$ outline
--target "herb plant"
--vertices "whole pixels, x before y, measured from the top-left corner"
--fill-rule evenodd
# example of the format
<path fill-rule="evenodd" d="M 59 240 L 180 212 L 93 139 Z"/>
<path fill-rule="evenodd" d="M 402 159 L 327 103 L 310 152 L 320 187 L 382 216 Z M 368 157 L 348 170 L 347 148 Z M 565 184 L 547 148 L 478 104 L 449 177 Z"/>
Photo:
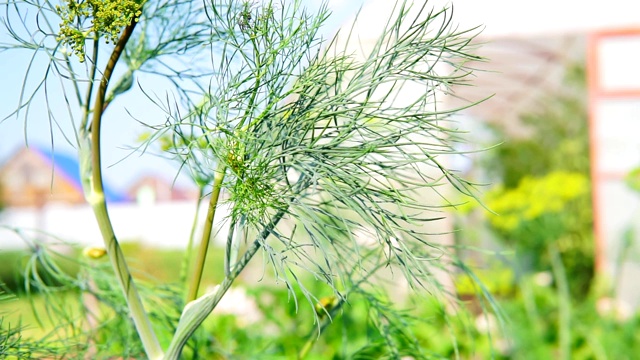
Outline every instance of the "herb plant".
<path fill-rule="evenodd" d="M 7 118 L 29 120 L 32 107 L 47 106 L 51 127 L 67 118 L 77 128 L 70 141 L 77 147 L 86 201 L 92 206 L 115 277 L 127 303 L 125 308 L 99 284 L 112 275 L 103 267 L 82 259 L 83 272 L 80 280 L 56 271 L 55 262 L 41 253 L 40 261 L 63 282 L 109 306 L 127 335 L 129 315 L 147 358 L 178 359 L 188 347 L 190 356 L 197 356 L 196 331 L 254 257 L 262 255 L 268 277 L 287 287 L 297 308 L 305 299 L 314 310 L 310 325 L 316 324 L 298 355 L 302 359 L 311 351 L 315 340 L 347 306 L 354 295 L 366 300 L 381 341 L 368 354 L 425 357 L 425 352 L 402 323 L 408 318 L 386 299 L 389 278 L 403 278 L 412 290 L 424 296 L 442 296 L 446 291 L 437 274 L 455 269 L 456 259 L 435 239 L 430 223 L 442 219 L 451 187 L 472 197 L 472 186 L 448 167 L 446 157 L 457 153 L 455 144 L 462 140 L 451 119 L 455 110 L 440 110 L 439 98 L 452 84 L 465 83 L 470 71 L 464 62 L 478 59 L 467 51 L 475 32 L 456 29 L 449 10 L 432 11 L 427 4 L 398 3 L 381 29 L 378 41 L 360 48 L 358 38 L 348 30 L 325 42 L 317 33 L 330 14 L 324 5 L 315 13 L 305 10 L 301 1 L 213 1 L 67 0 L 56 5 L 46 0 L 7 1 L 4 23 L 15 41 L 1 49 L 32 51 L 35 64 L 45 63 L 43 74 L 36 65 L 28 67 L 18 108 Z M 159 145 L 168 156 L 177 160 L 200 188 L 201 198 L 209 201 L 208 211 L 201 224 L 203 234 L 192 260 L 193 237 L 188 243 L 183 300 L 157 283 L 155 290 L 141 293 L 139 283 L 134 282 L 109 216 L 102 180 L 101 125 L 110 119 L 108 110 L 135 85 L 146 91 L 140 73 L 167 80 L 170 85 L 165 102 L 147 93 L 148 106 L 155 106 L 167 113 L 162 123 L 147 122 L 149 131 L 140 150 Z M 210 241 L 221 225 L 229 228 L 223 258 L 224 280 L 209 293 L 200 289 Z M 149 310 L 149 303 L 171 305 L 172 310 L 162 314 Z M 224 221 L 216 221 L 216 212 L 224 204 L 231 210 Z M 322 283 L 332 294 L 324 298 L 309 283 Z M 120 353 L 135 357 L 136 351 L 124 341 Z M 26 85 L 42 75 L 35 90 Z M 61 351 L 92 351 L 91 346 Z M 44 92 L 44 103 L 33 100 Z M 63 101 L 63 112 L 53 101 Z"/>

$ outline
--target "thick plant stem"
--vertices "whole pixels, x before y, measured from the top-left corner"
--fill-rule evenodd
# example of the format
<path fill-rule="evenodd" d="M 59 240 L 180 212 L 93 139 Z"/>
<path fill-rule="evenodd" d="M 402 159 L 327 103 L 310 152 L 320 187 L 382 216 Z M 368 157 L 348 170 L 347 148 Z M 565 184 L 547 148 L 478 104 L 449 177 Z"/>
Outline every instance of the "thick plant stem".
<path fill-rule="evenodd" d="M 93 81 L 88 83 L 86 92 L 85 99 L 83 106 L 83 110 L 82 121 L 80 125 L 80 133 L 86 136 L 86 132 L 88 129 L 88 124 L 89 118 L 91 111 L 91 102 L 94 85 Z M 91 66 L 89 79 L 93 80 L 96 76 L 98 59 L 99 51 L 99 39 L 96 35 L 93 40 L 94 41 L 92 58 L 93 60 Z"/>
<path fill-rule="evenodd" d="M 226 166 L 221 163 L 216 171 L 213 183 L 213 185 L 206 221 L 201 240 L 197 256 L 195 267 L 192 276 L 186 302 L 187 303 L 196 299 L 201 281 L 212 231 L 218 201 L 226 171 Z"/>
<path fill-rule="evenodd" d="M 193 245 L 195 236 L 195 232 L 199 221 L 199 212 L 200 206 L 202 202 L 202 198 L 204 195 L 204 186 L 199 186 L 198 195 L 198 199 L 196 203 L 196 209 L 190 232 L 190 234 L 186 252 L 181 267 L 181 271 L 179 280 L 181 284 L 186 284 L 187 275 L 193 250 Z"/>
<path fill-rule="evenodd" d="M 122 251 L 116 238 L 109 216 L 105 200 L 101 170 L 100 133 L 100 128 L 103 111 L 103 105 L 108 84 L 120 56 L 135 27 L 136 23 L 132 22 L 124 30 L 110 57 L 100 82 L 95 101 L 92 119 L 90 126 L 91 136 L 91 157 L 90 174 L 82 174 L 89 177 L 88 189 L 85 190 L 87 199 L 94 212 L 112 265 L 127 302 L 130 313 L 147 355 L 151 359 L 158 359 L 163 357 L 163 351 L 154 332 L 128 268 Z M 89 150 L 80 146 L 80 152 Z M 87 153 L 80 153 L 81 157 L 87 157 Z M 86 128 L 81 132 L 86 135 Z"/>
<path fill-rule="evenodd" d="M 154 331 L 148 318 L 127 265 L 121 248 L 115 236 L 109 217 L 103 195 L 94 194 L 95 203 L 91 204 L 99 225 L 111 263 L 115 271 L 119 283 L 122 289 L 129 308 L 130 313 L 142 342 L 146 353 L 150 359 L 162 359 L 163 353 Z"/>
<path fill-rule="evenodd" d="M 170 360 L 179 359 L 182 351 L 186 343 L 196 330 L 209 315 L 228 290 L 232 284 L 254 256 L 262 247 L 265 241 L 273 232 L 275 228 L 288 211 L 288 209 L 282 209 L 274 214 L 269 223 L 263 227 L 251 245 L 244 253 L 237 263 L 233 265 L 221 284 L 214 289 L 211 293 L 206 294 L 194 301 L 188 302 L 182 313 L 176 332 L 166 353 L 164 359 Z M 298 180 L 297 193 L 308 187 L 310 183 L 303 174 Z"/>
<path fill-rule="evenodd" d="M 225 294 L 238 276 L 261 247 L 266 238 L 267 238 L 284 215 L 286 211 L 281 211 L 274 215 L 269 225 L 265 226 L 258 236 L 232 269 L 230 273 L 216 289 L 210 294 L 202 296 L 201 298 L 188 304 L 182 314 L 178 328 L 166 353 L 164 359 L 169 360 L 175 360 L 180 359 L 181 352 L 189 338 L 208 316 Z"/>

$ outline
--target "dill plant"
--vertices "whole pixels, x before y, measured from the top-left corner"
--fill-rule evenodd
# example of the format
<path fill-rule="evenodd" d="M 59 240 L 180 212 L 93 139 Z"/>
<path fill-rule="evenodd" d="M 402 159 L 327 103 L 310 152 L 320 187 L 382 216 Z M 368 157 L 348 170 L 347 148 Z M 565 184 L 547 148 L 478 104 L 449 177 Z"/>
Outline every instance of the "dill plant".
<path fill-rule="evenodd" d="M 405 355 L 427 357 L 405 323 L 410 320 L 386 298 L 389 278 L 402 276 L 414 291 L 430 297 L 447 292 L 436 275 L 457 265 L 447 248 L 434 241 L 428 225 L 443 218 L 447 200 L 431 203 L 425 198 L 434 194 L 446 199 L 449 187 L 473 197 L 471 185 L 447 167 L 446 156 L 457 153 L 454 145 L 462 140 L 451 119 L 454 110 L 439 110 L 437 97 L 455 83 L 465 83 L 470 71 L 464 63 L 477 57 L 468 52 L 475 31 L 458 31 L 447 8 L 436 12 L 425 5 L 398 2 L 373 47 L 353 52 L 359 40 L 347 31 L 326 42 L 317 33 L 330 14 L 323 4 L 315 14 L 304 9 L 301 1 L 196 1 L 68 0 L 58 5 L 39 0 L 28 2 L 9 0 L 4 23 L 15 41 L 2 50 L 26 49 L 45 59 L 44 76 L 32 94 L 25 85 L 39 74 L 34 66 L 27 69 L 19 106 L 9 117 L 29 119 L 29 108 L 44 105 L 33 100 L 43 90 L 51 124 L 66 116 L 73 123 L 86 199 L 94 210 L 114 274 L 126 300 L 126 308 L 98 285 L 110 272 L 83 261 L 83 281 L 63 276 L 52 264 L 48 270 L 109 305 L 126 328 L 130 316 L 147 358 L 178 359 L 198 329 L 255 255 L 261 255 L 271 276 L 290 290 L 297 307 L 300 295 L 315 310 L 298 357 L 306 357 L 317 338 L 347 306 L 352 296 L 361 296 L 371 309 L 372 321 L 383 343 L 375 343 L 376 354 L 397 358 Z M 110 221 L 102 181 L 101 124 L 109 119 L 106 109 L 133 86 L 136 75 L 143 73 L 169 80 L 173 100 L 164 103 L 148 94 L 149 103 L 167 112 L 164 124 L 152 123 L 141 150 L 159 143 L 167 155 L 178 160 L 208 198 L 208 213 L 199 225 L 204 229 L 193 260 L 191 232 L 184 268 L 186 299 L 160 295 L 161 289 L 140 294 L 138 283 L 134 282 Z M 223 266 L 225 278 L 213 291 L 202 294 L 200 287 L 209 243 L 218 226 L 228 227 Z M 162 316 L 146 310 L 141 298 L 172 304 L 179 313 Z M 56 85 L 67 108 L 62 116 L 50 102 L 52 88 Z M 320 298 L 307 281 L 324 283 L 333 295 Z M 231 210 L 224 222 L 215 222 L 215 212 L 224 204 Z M 38 29 L 25 35 L 16 29 L 16 21 L 27 29 Z M 91 351 L 91 345 L 76 351 Z"/>

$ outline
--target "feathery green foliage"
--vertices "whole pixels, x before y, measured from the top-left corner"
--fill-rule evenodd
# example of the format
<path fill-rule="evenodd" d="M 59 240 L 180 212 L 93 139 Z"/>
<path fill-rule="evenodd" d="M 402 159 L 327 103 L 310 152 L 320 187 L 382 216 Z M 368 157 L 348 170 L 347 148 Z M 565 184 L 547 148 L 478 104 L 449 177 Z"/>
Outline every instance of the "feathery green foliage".
<path fill-rule="evenodd" d="M 129 313 L 142 343 L 123 341 L 122 353 L 132 357 L 145 353 L 149 358 L 179 358 L 196 332 L 255 255 L 260 254 L 269 266 L 265 274 L 286 285 L 297 308 L 300 295 L 314 308 L 320 297 L 309 283 L 321 282 L 332 294 L 334 307 L 313 313 L 318 336 L 354 293 L 369 304 L 377 340 L 363 348 L 360 356 L 425 357 L 414 335 L 405 330 L 405 319 L 387 299 L 386 290 L 403 281 L 414 291 L 443 298 L 451 295 L 439 279 L 457 266 L 445 246 L 438 243 L 437 234 L 444 231 L 433 224 L 444 217 L 443 208 L 452 205 L 446 200 L 453 188 L 472 197 L 472 186 L 447 166 L 447 157 L 457 154 L 456 143 L 463 140 L 451 118 L 456 110 L 441 110 L 439 96 L 454 84 L 465 83 L 471 71 L 464 63 L 479 59 L 468 51 L 475 31 L 458 31 L 448 10 L 432 11 L 427 4 L 396 3 L 376 42 L 360 46 L 353 29 L 324 42 L 317 33 L 330 14 L 323 4 L 315 14 L 305 10 L 300 1 L 229 1 L 225 3 L 166 0 L 150 2 L 120 1 L 66 2 L 62 7 L 39 1 L 27 3 L 10 0 L 6 7 L 29 29 L 28 10 L 35 8 L 47 20 L 36 37 L 20 35 L 9 17 L 4 22 L 17 42 L 3 49 L 26 48 L 47 59 L 41 84 L 29 95 L 27 85 L 36 74 L 35 66 L 27 70 L 20 103 L 13 115 L 27 119 L 38 93 L 43 90 L 52 125 L 64 116 L 73 122 L 86 199 L 94 210 L 116 278 L 127 302 L 125 306 L 100 292 L 100 272 L 94 268 L 83 281 L 62 276 L 51 262 L 39 258 L 65 285 L 88 292 L 110 307 L 126 326 Z M 179 160 L 201 189 L 212 187 L 208 214 L 202 225 L 205 230 L 191 279 L 188 303 L 174 302 L 182 311 L 159 326 L 153 312 L 144 307 L 151 294 L 140 293 L 112 227 L 102 188 L 101 159 L 101 124 L 109 119 L 104 110 L 133 87 L 136 74 L 144 71 L 171 83 L 166 103 L 146 92 L 148 102 L 167 112 L 164 124 L 147 123 L 151 130 L 141 150 L 160 142 L 167 154 Z M 197 298 L 211 232 L 219 225 L 229 226 L 222 283 L 212 291 Z M 53 78 L 57 76 L 68 111 L 62 116 L 50 102 Z M 224 202 L 230 210 L 227 220 L 215 224 L 214 215 Z M 113 44 L 104 58 L 100 39 Z M 127 65 L 116 79 L 116 64 Z M 168 330 L 176 332 L 168 342 L 163 334 Z M 78 60 L 62 49 L 70 45 Z M 306 355 L 313 340 L 299 354 Z M 35 271 L 28 278 L 38 278 Z"/>

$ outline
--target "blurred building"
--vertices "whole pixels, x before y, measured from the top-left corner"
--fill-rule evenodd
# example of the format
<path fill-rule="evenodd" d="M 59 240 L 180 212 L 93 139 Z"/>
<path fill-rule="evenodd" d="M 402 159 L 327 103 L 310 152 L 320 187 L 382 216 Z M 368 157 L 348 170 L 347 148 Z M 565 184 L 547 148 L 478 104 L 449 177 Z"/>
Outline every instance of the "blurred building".
<path fill-rule="evenodd" d="M 25 207 L 40 207 L 48 203 L 63 203 L 69 205 L 76 205 L 85 204 L 78 161 L 74 156 L 57 151 L 54 153 L 41 146 L 30 146 L 18 150 L 5 163 L 0 166 L 0 204 L 8 208 Z M 165 202 L 195 200 L 198 196 L 196 189 L 177 186 L 172 182 L 160 176 L 147 174 L 142 176 L 132 184 L 126 192 L 117 191 L 104 179 L 105 196 L 108 203 L 147 202 Z"/>
<path fill-rule="evenodd" d="M 81 204 L 85 203 L 79 172 L 79 165 L 77 159 L 64 153 L 50 151 L 43 147 L 33 146 L 20 149 L 0 167 L 0 203 L 7 207 L 40 207 L 49 202 L 55 202 L 71 204 Z M 105 195 L 108 202 L 122 202 L 130 200 L 127 195 L 118 193 L 105 183 Z"/>
<path fill-rule="evenodd" d="M 79 165 L 76 158 L 61 151 L 52 152 L 43 147 L 31 146 L 17 150 L 0 168 L 0 249 L 29 246 L 33 241 L 61 241 L 90 245 L 101 245 L 102 239 L 93 213 L 84 198 L 79 172 Z M 177 186 L 161 177 L 143 174 L 126 192 L 116 190 L 105 180 L 104 187 L 111 218 L 120 241 L 138 241 L 163 247 L 183 247 L 188 238 L 196 209 L 197 191 L 193 189 Z"/>
<path fill-rule="evenodd" d="M 181 201 L 195 200 L 198 195 L 197 190 L 191 188 L 177 187 L 170 181 L 168 181 L 163 177 L 151 175 L 144 175 L 132 185 L 129 188 L 127 194 L 131 199 L 135 199 L 139 203 L 147 203 Z"/>

